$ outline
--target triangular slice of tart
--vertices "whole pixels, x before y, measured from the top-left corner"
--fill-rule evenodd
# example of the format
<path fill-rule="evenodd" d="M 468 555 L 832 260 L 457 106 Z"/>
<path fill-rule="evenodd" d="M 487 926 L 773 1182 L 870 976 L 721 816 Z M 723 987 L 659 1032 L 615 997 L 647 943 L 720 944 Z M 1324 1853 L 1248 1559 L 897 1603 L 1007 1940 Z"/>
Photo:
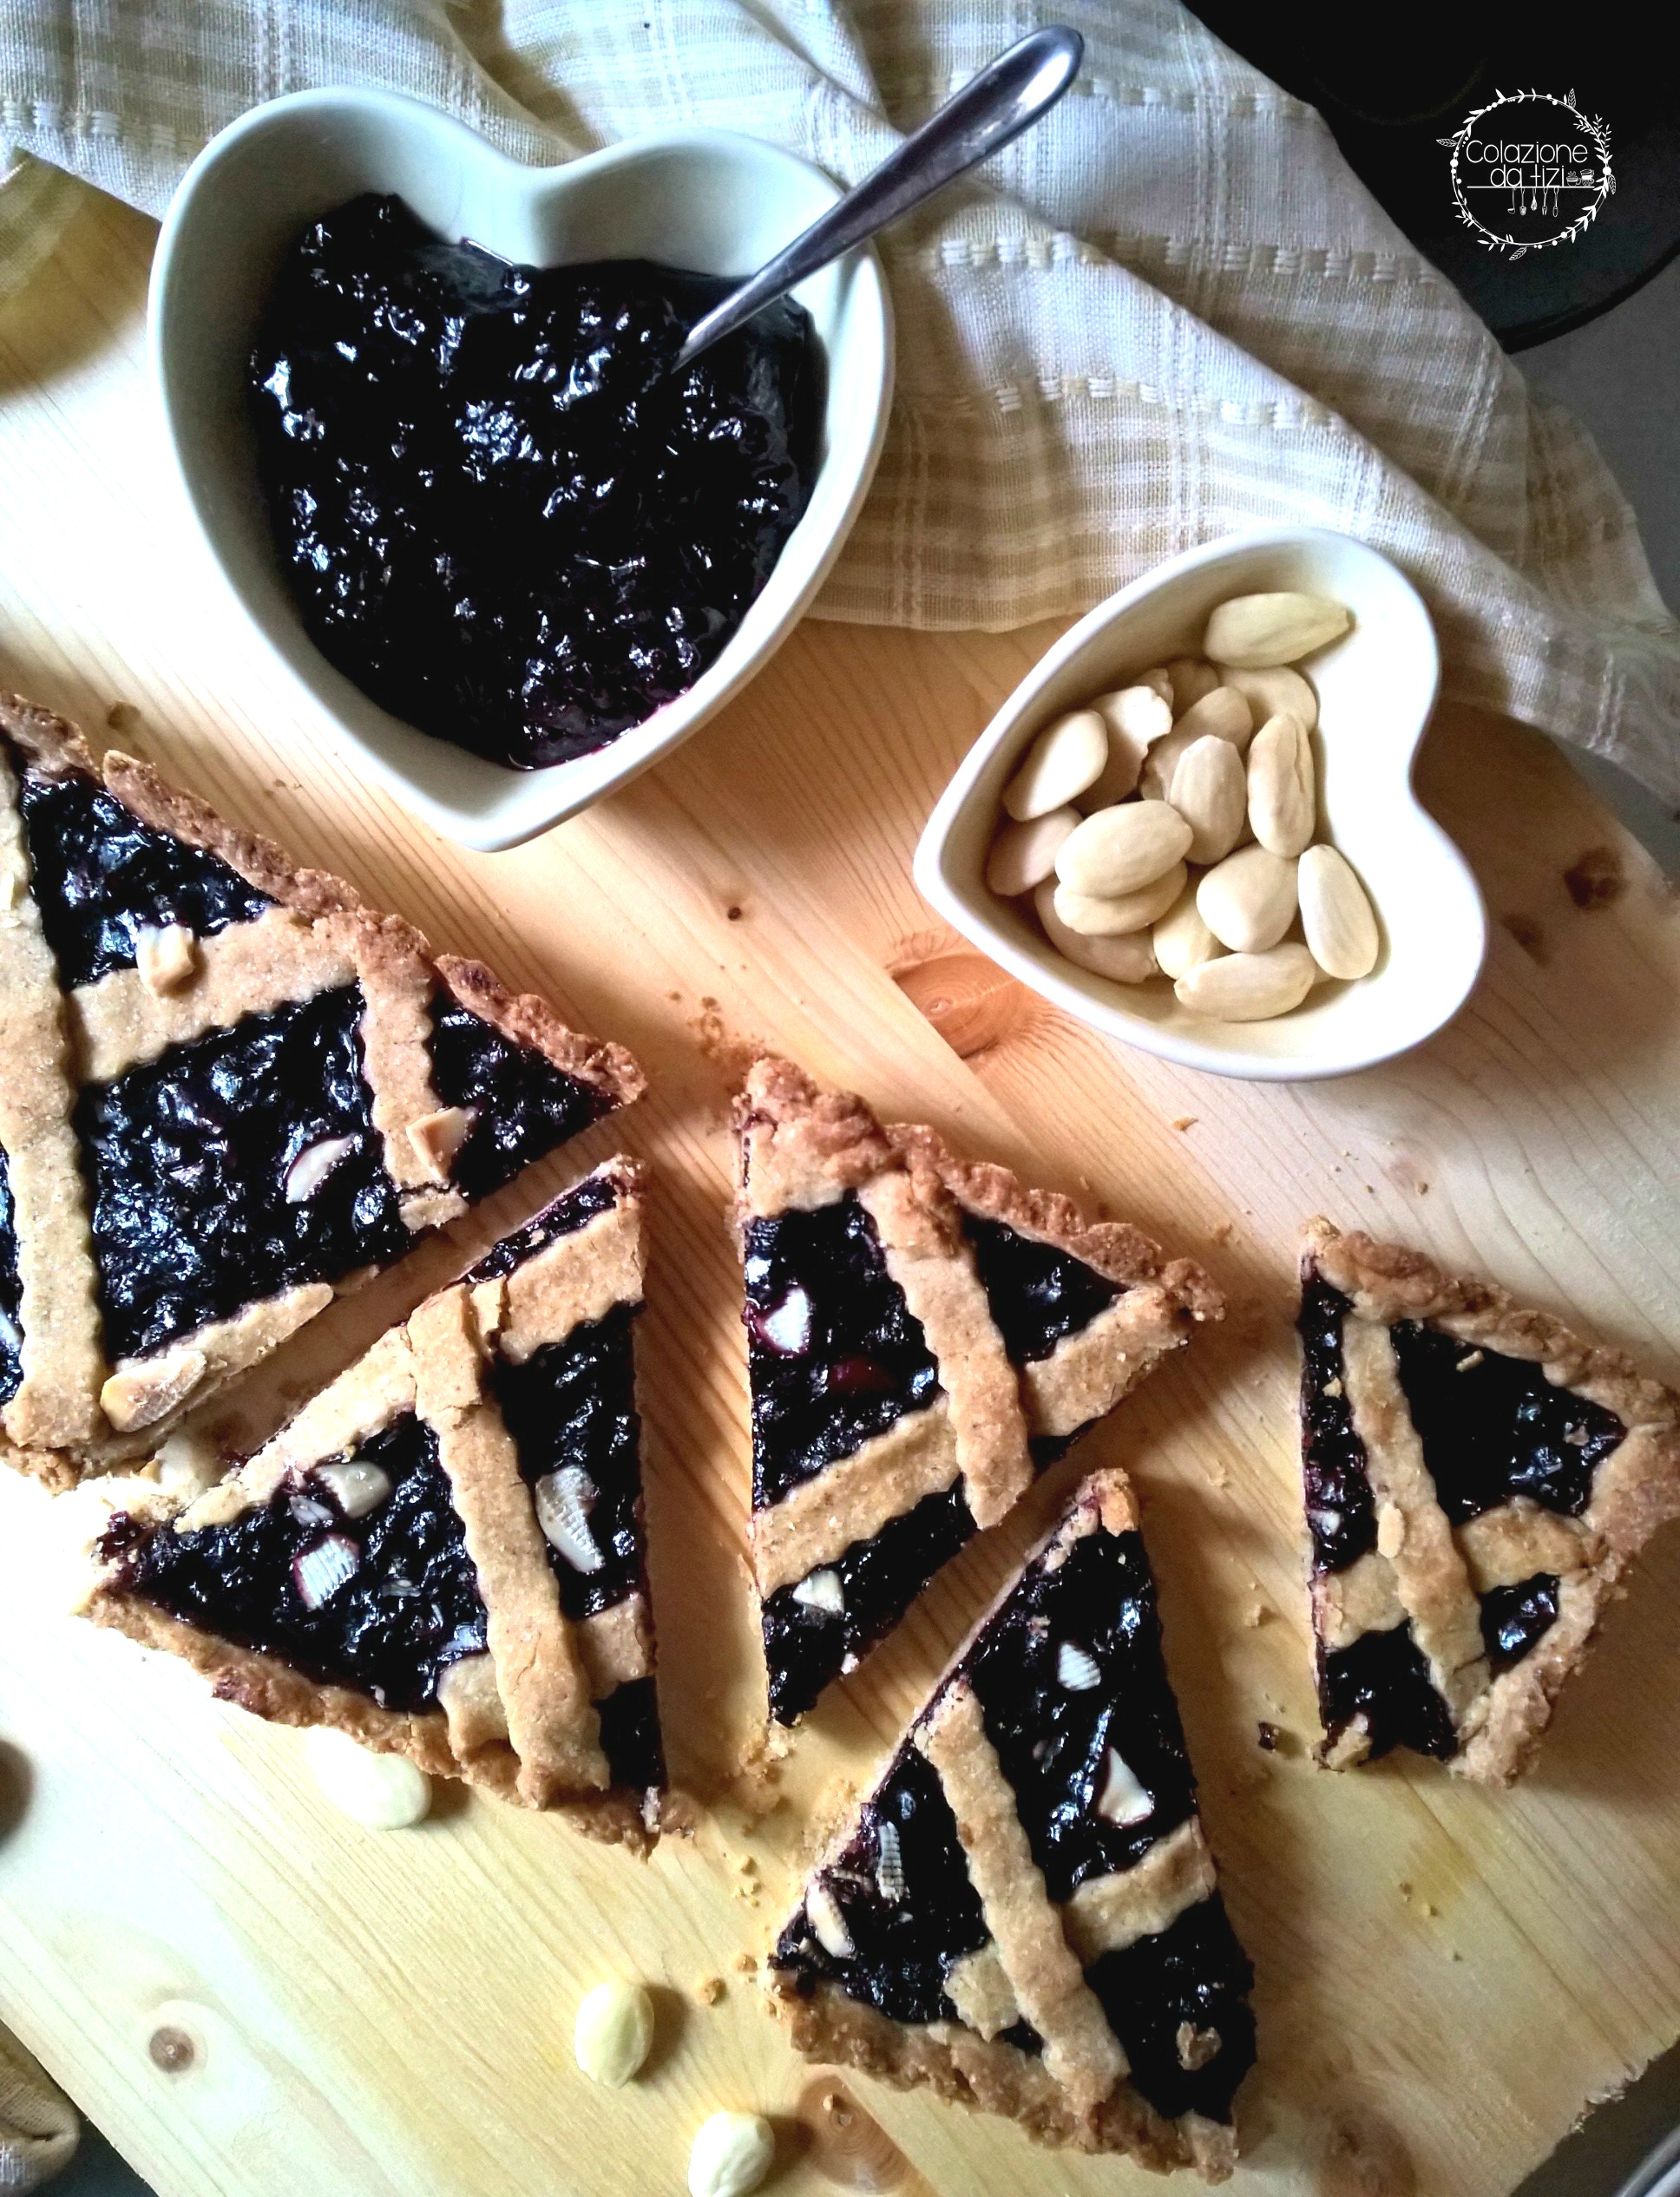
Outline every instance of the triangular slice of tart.
<path fill-rule="evenodd" d="M 640 1070 L 620 1047 L 574 1033 L 543 1000 L 508 994 L 479 963 L 438 956 L 411 926 L 367 909 L 350 887 L 232 824 L 134 759 L 111 753 L 98 766 L 74 726 L 14 697 L 0 695 L 0 1454 L 57 1485 L 90 1467 L 150 1452 L 168 1424 L 293 1333 L 354 1279 L 402 1258 L 422 1232 L 450 1219 L 643 1088 Z"/>
<path fill-rule="evenodd" d="M 1091 1223 L 1066 1200 L 1027 1190 L 1002 1170 L 961 1164 L 923 1127 L 884 1128 L 858 1097 L 821 1089 L 790 1062 L 766 1056 L 754 1062 L 736 1105 L 742 1161 L 738 1215 L 744 1250 L 753 1436 L 752 1547 L 773 1716 L 790 1725 L 895 1626 L 937 1570 L 978 1530 L 1002 1518 L 1047 1462 L 1223 1303 L 1210 1280 L 1189 1262 L 1170 1262 L 1136 1230 Z"/>
<path fill-rule="evenodd" d="M 1421 1254 L 1315 1219 L 1306 1228 L 1300 1316 L 1303 1472 L 1324 1762 L 1340 1768 L 1405 1746 L 1475 1780 L 1509 1783 L 1529 1764 L 1563 1682 L 1582 1660 L 1601 1613 L 1635 1556 L 1658 1525 L 1680 1513 L 1680 1394 L 1641 1374 L 1622 1354 L 1585 1342 L 1553 1316 L 1523 1308 L 1492 1283 L 1447 1275 Z"/>
<path fill-rule="evenodd" d="M 1014 2118 L 1039 2141 L 1085 2150 L 1126 2152 L 1158 2168 L 1192 2164 L 1211 2181 L 1226 2178 L 1236 2154 L 1231 2101 L 1254 2056 L 1249 1964 L 1230 1929 L 1197 1812 L 1195 1785 L 1162 1657 L 1153 1584 L 1125 1474 L 1110 1468 L 1090 1476 L 1061 1523 L 953 1663 L 876 1783 L 838 1833 L 776 1945 L 766 1982 L 801 2053 Z"/>
<path fill-rule="evenodd" d="M 609 1160 L 380 1339 L 224 1482 L 187 1503 L 151 1492 L 114 1518 L 98 1545 L 99 1575 L 85 1608 L 93 1619 L 182 1656 L 214 1680 L 217 1695 L 281 1723 L 335 1726 L 369 1747 L 408 1754 L 429 1772 L 464 1779 L 534 1807 L 562 1807 L 592 1834 L 646 1847 L 660 1827 L 664 1783 L 646 1575 L 632 1329 L 642 1295 L 641 1193 L 634 1162 Z"/>

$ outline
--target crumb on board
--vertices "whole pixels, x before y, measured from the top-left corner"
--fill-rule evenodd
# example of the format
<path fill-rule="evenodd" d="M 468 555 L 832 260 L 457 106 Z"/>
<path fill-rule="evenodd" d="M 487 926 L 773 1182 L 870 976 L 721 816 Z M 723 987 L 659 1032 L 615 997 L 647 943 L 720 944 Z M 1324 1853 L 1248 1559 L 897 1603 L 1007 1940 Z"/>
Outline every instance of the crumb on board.
<path fill-rule="evenodd" d="M 1585 913 L 1598 912 L 1613 904 L 1627 889 L 1621 856 L 1614 847 L 1601 845 L 1586 849 L 1563 874 L 1563 882 L 1575 907 Z"/>
<path fill-rule="evenodd" d="M 1187 1131 L 1197 1125 L 1198 1118 L 1189 1116 L 1181 1116 L 1173 1118 L 1170 1125 L 1173 1131 L 1181 1133 Z"/>
<path fill-rule="evenodd" d="M 1230 1240 L 1234 1231 L 1234 1225 L 1229 1219 L 1219 1223 L 1210 1231 L 1210 1242 L 1223 1245 Z"/>
<path fill-rule="evenodd" d="M 1276 1726 L 1268 1720 L 1259 1720 L 1257 1728 L 1257 1741 L 1262 1751 L 1270 1754 L 1274 1753 L 1277 1750 L 1278 1736 Z"/>
<path fill-rule="evenodd" d="M 693 1997 L 699 2004 L 704 2006 L 713 2006 L 725 1996 L 725 1985 L 722 1977 L 712 1976 L 699 1980 L 693 1987 Z"/>
<path fill-rule="evenodd" d="M 115 700 L 107 711 L 105 721 L 108 729 L 119 734 L 128 732 L 138 721 L 140 713 L 137 706 L 125 700 Z"/>
<path fill-rule="evenodd" d="M 757 1955 L 744 1951 L 735 1956 L 732 1964 L 735 1971 L 743 1975 L 751 1975 L 756 1972 L 758 1964 Z"/>

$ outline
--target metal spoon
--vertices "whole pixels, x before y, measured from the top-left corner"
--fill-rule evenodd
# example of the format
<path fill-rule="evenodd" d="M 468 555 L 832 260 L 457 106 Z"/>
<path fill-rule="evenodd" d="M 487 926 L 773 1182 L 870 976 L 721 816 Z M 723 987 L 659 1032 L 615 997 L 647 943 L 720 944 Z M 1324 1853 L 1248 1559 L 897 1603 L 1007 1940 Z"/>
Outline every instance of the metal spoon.
<path fill-rule="evenodd" d="M 1049 26 L 1023 38 L 983 69 L 884 161 L 751 278 L 694 325 L 672 369 L 679 371 L 767 305 L 850 249 L 863 242 L 981 160 L 1002 148 L 1045 115 L 1071 86 L 1083 56 L 1083 38 L 1070 27 Z"/>

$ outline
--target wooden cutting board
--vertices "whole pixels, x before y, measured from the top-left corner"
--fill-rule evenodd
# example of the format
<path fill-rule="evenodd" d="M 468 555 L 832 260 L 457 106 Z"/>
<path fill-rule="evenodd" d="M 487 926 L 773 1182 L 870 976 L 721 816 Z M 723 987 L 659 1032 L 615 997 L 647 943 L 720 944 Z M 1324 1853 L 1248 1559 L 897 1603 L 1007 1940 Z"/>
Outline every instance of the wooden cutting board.
<path fill-rule="evenodd" d="M 967 1552 L 865 1674 L 829 1698 L 761 1795 L 737 1781 L 762 1689 L 742 1560 L 748 1452 L 723 1100 L 741 1044 L 759 1037 L 1034 1178 L 1081 1191 L 1215 1269 L 1236 1309 L 1080 1448 L 1081 1463 L 1122 1459 L 1141 1486 L 1175 1676 L 1236 1920 L 1257 1960 L 1263 2064 L 1244 2096 L 1249 2190 L 1345 2197 L 1498 2197 L 1680 2028 L 1680 1536 L 1656 1550 L 1560 1713 L 1538 1774 L 1512 1796 L 1466 1790 L 1427 1766 L 1331 1779 L 1313 1770 L 1289 1328 L 1296 1225 L 1316 1209 L 1416 1242 L 1679 1372 L 1680 1026 L 1675 905 L 1664 884 L 1540 738 L 1494 720 L 1445 713 L 1427 745 L 1426 792 L 1477 866 L 1496 919 L 1487 978 L 1453 1030 L 1392 1068 L 1330 1085 L 1275 1087 L 1199 1079 L 1103 1044 L 1014 987 L 929 920 L 908 876 L 916 830 L 954 763 L 1049 634 L 913 636 L 808 623 L 743 700 L 653 777 L 539 843 L 501 858 L 461 855 L 364 785 L 266 669 L 187 540 L 163 465 L 141 355 L 148 225 L 84 196 L 41 272 L 0 310 L 0 675 L 106 736 L 113 704 L 122 739 L 212 798 L 634 1048 L 653 1076 L 653 1096 L 321 1328 L 339 1359 L 456 1261 L 620 1138 L 659 1170 L 643 1376 L 664 1708 L 675 1772 L 702 1803 L 700 1831 L 642 1866 L 496 1802 L 447 1794 L 420 1832 L 380 1838 L 336 1817 L 314 1792 L 296 1738 L 212 1703 L 190 1672 L 62 1615 L 75 1510 L 13 1480 L 0 1488 L 0 2011 L 167 2197 L 502 2197 L 681 2189 L 691 2130 L 720 2105 L 775 2115 L 788 2196 L 845 2187 L 999 2197 L 1154 2187 L 1130 2167 L 1040 2154 L 1010 2128 L 853 2080 L 857 2114 L 837 2136 L 825 2082 L 791 2057 L 737 1964 L 778 1926 L 825 1794 L 869 1775 L 950 1646 L 1066 1492 L 1066 1466 L 1013 1523 Z M 578 1996 L 613 1972 L 660 1987 L 660 2043 L 646 2082 L 609 2095 L 576 2074 L 568 2040 Z"/>

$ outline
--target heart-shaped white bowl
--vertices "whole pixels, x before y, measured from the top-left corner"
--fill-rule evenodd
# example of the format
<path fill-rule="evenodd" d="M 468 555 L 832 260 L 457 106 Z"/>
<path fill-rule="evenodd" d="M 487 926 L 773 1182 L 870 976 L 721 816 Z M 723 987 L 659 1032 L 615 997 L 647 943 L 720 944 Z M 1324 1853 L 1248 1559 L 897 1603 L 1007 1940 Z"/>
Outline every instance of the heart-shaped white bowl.
<path fill-rule="evenodd" d="M 1277 528 L 1225 538 L 1171 559 L 1113 595 L 1070 629 L 1014 692 L 973 747 L 935 810 L 915 852 L 915 876 L 922 895 L 945 918 L 1010 974 L 1097 1030 L 1188 1067 L 1263 1080 L 1306 1079 L 1350 1073 L 1414 1047 L 1447 1022 L 1473 989 L 1486 953 L 1486 916 L 1479 888 L 1460 851 L 1418 802 L 1411 783 L 1413 762 L 1437 693 L 1440 657 L 1429 615 L 1412 584 L 1379 552 L 1328 529 Z M 1383 928 L 1383 948 L 1373 974 L 1357 982 L 1322 982 L 1299 1010 L 1270 1021 L 1228 1025 L 1189 1013 L 1164 979 L 1126 987 L 1076 969 L 1052 948 L 1025 903 L 999 900 L 983 881 L 987 853 L 1001 823 L 1001 793 L 1032 737 L 1053 717 L 1178 654 L 1198 654 L 1208 612 L 1232 595 L 1297 589 L 1339 600 L 1354 613 L 1351 631 L 1303 665 L 1320 696 L 1316 749 L 1323 830 L 1363 878 Z"/>
<path fill-rule="evenodd" d="M 306 633 L 278 561 L 257 479 L 244 376 L 246 356 L 279 260 L 308 222 L 362 191 L 396 193 L 444 238 L 470 239 L 508 259 L 544 265 L 632 257 L 716 274 L 749 274 L 837 200 L 839 187 L 817 168 L 784 150 L 725 132 L 686 128 L 620 144 L 560 167 L 536 170 L 508 159 L 462 124 L 410 99 L 374 90 L 332 89 L 292 94 L 250 112 L 215 139 L 189 168 L 166 217 L 152 275 L 149 311 L 151 357 L 178 471 L 210 554 L 271 651 L 305 688 L 364 767 L 435 828 L 466 845 L 491 851 L 517 844 L 576 812 L 657 762 L 732 697 L 784 638 L 822 582 L 864 499 L 884 435 L 892 379 L 889 307 L 878 263 L 870 251 L 853 253 L 797 288 L 827 356 L 827 398 L 817 473 L 808 507 L 738 631 L 694 687 L 599 752 L 541 771 L 518 772 L 423 733 L 384 710 L 326 661 Z"/>

